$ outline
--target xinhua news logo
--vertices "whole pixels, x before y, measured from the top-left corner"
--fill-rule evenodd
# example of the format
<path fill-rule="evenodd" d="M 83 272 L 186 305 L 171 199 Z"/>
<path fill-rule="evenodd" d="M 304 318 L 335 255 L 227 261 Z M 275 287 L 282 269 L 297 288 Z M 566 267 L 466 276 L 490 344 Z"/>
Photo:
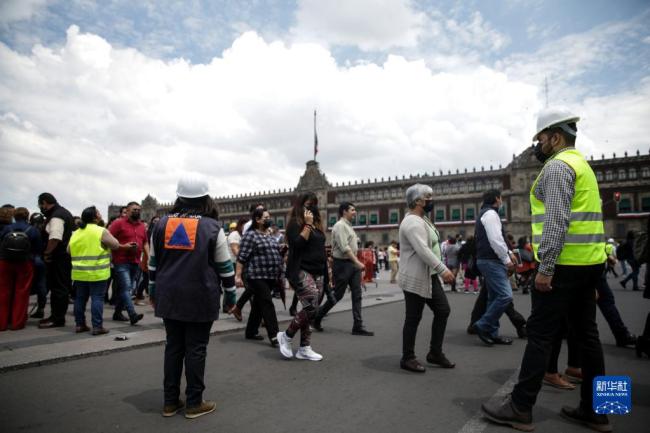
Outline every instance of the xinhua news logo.
<path fill-rule="evenodd" d="M 631 380 L 629 376 L 599 376 L 594 378 L 593 383 L 593 410 L 599 414 L 612 415 L 616 414 L 623 415 L 631 413 Z"/>

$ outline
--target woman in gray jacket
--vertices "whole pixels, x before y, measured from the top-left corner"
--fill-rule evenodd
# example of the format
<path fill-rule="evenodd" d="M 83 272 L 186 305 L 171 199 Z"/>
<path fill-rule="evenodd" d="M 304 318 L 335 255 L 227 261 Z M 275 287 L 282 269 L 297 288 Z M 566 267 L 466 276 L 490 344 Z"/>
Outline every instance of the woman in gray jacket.
<path fill-rule="evenodd" d="M 405 320 L 403 330 L 403 352 L 400 367 L 405 370 L 423 373 L 425 368 L 416 358 L 414 350 L 417 330 L 425 303 L 433 312 L 434 316 L 431 333 L 430 350 L 426 358 L 429 363 L 445 368 L 452 368 L 456 365 L 449 361 L 441 350 L 450 309 L 440 278 L 447 283 L 451 283 L 454 278 L 453 273 L 446 267 L 441 258 L 439 233 L 428 216 L 433 209 L 432 188 L 422 184 L 415 184 L 406 190 L 406 201 L 410 210 L 401 223 L 399 229 L 400 250 L 399 269 L 399 286 L 404 291 L 405 305 Z"/>

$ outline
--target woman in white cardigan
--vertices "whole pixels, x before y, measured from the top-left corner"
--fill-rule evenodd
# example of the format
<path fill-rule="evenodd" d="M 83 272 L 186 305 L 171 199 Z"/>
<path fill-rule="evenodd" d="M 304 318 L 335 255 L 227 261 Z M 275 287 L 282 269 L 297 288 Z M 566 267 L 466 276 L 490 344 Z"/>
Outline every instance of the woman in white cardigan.
<path fill-rule="evenodd" d="M 414 350 L 417 330 L 425 303 L 433 311 L 434 317 L 431 331 L 430 350 L 426 358 L 429 363 L 445 368 L 452 368 L 456 365 L 448 360 L 441 350 L 450 309 L 440 278 L 450 284 L 454 278 L 453 273 L 446 267 L 441 258 L 439 233 L 428 216 L 433 209 L 432 188 L 422 184 L 414 184 L 406 190 L 406 201 L 410 210 L 401 223 L 399 229 L 400 250 L 398 286 L 404 291 L 405 303 L 405 320 L 403 330 L 403 354 L 399 367 L 409 371 L 423 373 L 426 369 L 416 358 Z"/>

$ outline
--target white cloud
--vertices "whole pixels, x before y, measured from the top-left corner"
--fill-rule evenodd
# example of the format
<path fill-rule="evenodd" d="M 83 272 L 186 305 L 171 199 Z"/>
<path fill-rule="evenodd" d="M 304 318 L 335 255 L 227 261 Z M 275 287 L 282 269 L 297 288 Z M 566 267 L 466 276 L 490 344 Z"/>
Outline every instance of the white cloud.
<path fill-rule="evenodd" d="M 338 1 L 300 0 L 296 14 L 297 25 L 292 30 L 300 39 L 335 45 L 347 45 L 356 46 L 365 51 L 382 50 L 394 47 L 414 47 L 425 23 L 426 19 L 425 15 L 412 9 L 411 1 L 405 0 L 372 0 Z"/>
<path fill-rule="evenodd" d="M 644 154 L 648 151 L 649 146 L 648 139 L 650 132 L 648 121 L 650 117 L 650 75 L 632 90 L 620 94 L 586 98 L 579 108 L 582 118 L 578 128 L 584 131 L 580 143 L 585 152 L 598 157 L 603 153 L 609 157 L 615 151 L 619 157 L 626 151 L 631 153 L 638 150 Z"/>
<path fill-rule="evenodd" d="M 2 0 L 0 3 L 0 25 L 5 25 L 12 22 L 26 20 L 30 19 L 34 15 L 38 13 L 45 6 L 46 0 Z"/>
<path fill-rule="evenodd" d="M 380 177 L 506 163 L 528 145 L 534 124 L 534 115 L 540 107 L 536 87 L 485 66 L 462 72 L 436 73 L 424 60 L 410 61 L 400 56 L 389 56 L 383 64 L 368 63 L 341 66 L 327 49 L 315 44 L 267 42 L 251 31 L 240 36 L 224 54 L 208 63 L 194 65 L 182 60 L 160 61 L 128 48 L 116 48 L 98 36 L 82 33 L 74 26 L 68 30 L 66 44 L 57 48 L 37 46 L 26 56 L 0 44 L 0 181 L 3 186 L 2 202 L 31 205 L 39 193 L 47 189 L 75 212 L 92 203 L 104 207 L 110 202 L 124 203 L 151 194 L 161 200 L 172 200 L 177 178 L 184 171 L 196 171 L 209 175 L 213 194 L 219 195 L 294 187 L 312 153 L 312 109 L 318 108 L 320 150 L 318 160 L 331 182 Z M 611 136 L 622 147 L 646 139 L 649 126 L 637 115 L 635 127 L 620 126 L 606 131 Z M 601 128 L 586 120 L 603 115 L 588 109 L 581 129 L 587 138 L 601 135 Z M 589 108 L 603 104 L 618 110 L 622 100 L 613 98 L 588 103 Z M 634 99 L 634 113 L 644 106 L 643 99 Z M 615 122 L 626 122 L 621 115 Z"/>

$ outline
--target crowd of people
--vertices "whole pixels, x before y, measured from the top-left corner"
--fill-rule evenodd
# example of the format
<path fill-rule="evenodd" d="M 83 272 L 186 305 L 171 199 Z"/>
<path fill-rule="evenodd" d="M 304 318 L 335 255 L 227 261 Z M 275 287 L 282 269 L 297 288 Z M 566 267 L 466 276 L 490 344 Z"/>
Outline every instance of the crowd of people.
<path fill-rule="evenodd" d="M 102 335 L 109 332 L 103 325 L 104 302 L 114 303 L 113 320 L 136 325 L 144 316 L 134 308 L 144 302 L 145 290 L 166 331 L 163 416 L 170 417 L 183 408 L 188 419 L 214 412 L 216 403 L 203 400 L 205 362 L 212 324 L 223 311 L 243 321 L 242 310 L 250 303 L 244 338 L 264 341 L 259 329 L 264 326 L 269 343 L 284 357 L 320 362 L 325 356 L 313 349 L 312 330 L 324 332 L 323 321 L 350 288 L 352 305 L 351 335 L 373 337 L 362 318 L 362 276 L 370 268 L 360 260 L 360 242 L 352 224 L 357 211 L 353 202 L 340 203 L 329 247 L 326 243 L 326 231 L 316 194 L 307 191 L 295 199 L 284 234 L 273 225 L 270 213 L 261 202 L 250 207 L 250 216 L 228 226 L 228 233 L 219 225 L 217 208 L 209 193 L 207 180 L 196 175 L 180 178 L 172 211 L 147 223 L 141 221 L 141 205 L 131 201 L 117 217 L 105 224 L 97 207 L 89 206 L 76 218 L 48 192 L 37 196 L 40 212 L 30 215 L 25 207 L 3 206 L 0 212 L 0 331 L 22 329 L 27 321 L 30 292 L 38 295 L 32 318 L 40 318 L 39 328 L 63 327 L 71 297 L 74 301 L 75 332 Z M 447 291 L 477 294 L 467 331 L 488 346 L 513 344 L 513 339 L 500 333 L 500 318 L 505 312 L 520 337 L 527 339 L 517 385 L 504 400 L 487 402 L 481 407 L 487 419 L 525 431 L 532 431 L 532 409 L 542 384 L 572 390 L 575 382 L 582 382 L 579 406 L 561 409 L 563 417 L 603 432 L 612 430 L 606 415 L 595 413 L 591 407 L 592 379 L 606 372 L 595 316 L 597 307 L 602 311 L 619 347 L 635 346 L 638 354 L 650 354 L 650 323 L 638 338 L 628 330 L 617 308 L 606 274 L 618 275 L 616 265 L 621 266 L 623 289 L 631 281 L 633 290 L 639 290 L 638 275 L 649 251 L 640 249 L 632 231 L 621 246 L 605 238 L 598 185 L 592 169 L 574 146 L 579 118 L 563 111 L 551 110 L 539 115 L 535 153 L 544 166 L 531 189 L 532 237 L 516 240 L 506 232 L 498 213 L 503 201 L 499 190 L 485 190 L 473 237 L 449 236 L 444 240 L 429 216 L 433 209 L 433 190 L 429 185 L 414 184 L 404 192 L 408 211 L 399 226 L 399 239 L 384 247 L 365 245 L 372 253 L 371 273 L 385 268 L 404 294 L 401 369 L 420 374 L 427 370 L 414 353 L 417 333 L 425 305 L 433 312 L 427 363 L 450 370 L 456 366 L 443 351 L 447 322 L 451 312 Z M 290 324 L 280 331 L 273 298 L 284 297 L 287 286 L 293 290 Z M 513 289 L 532 295 L 532 310 L 528 319 L 514 308 Z M 559 373 L 558 358 L 564 339 L 569 349 L 568 365 L 563 376 Z M 180 382 L 184 366 L 186 379 L 186 402 L 180 398 Z M 86 320 L 86 304 L 91 299 L 91 327 Z M 50 297 L 50 316 L 44 317 L 48 290 Z M 294 351 L 293 340 L 299 333 L 299 347 Z M 245 289 L 237 299 L 236 287 Z"/>

